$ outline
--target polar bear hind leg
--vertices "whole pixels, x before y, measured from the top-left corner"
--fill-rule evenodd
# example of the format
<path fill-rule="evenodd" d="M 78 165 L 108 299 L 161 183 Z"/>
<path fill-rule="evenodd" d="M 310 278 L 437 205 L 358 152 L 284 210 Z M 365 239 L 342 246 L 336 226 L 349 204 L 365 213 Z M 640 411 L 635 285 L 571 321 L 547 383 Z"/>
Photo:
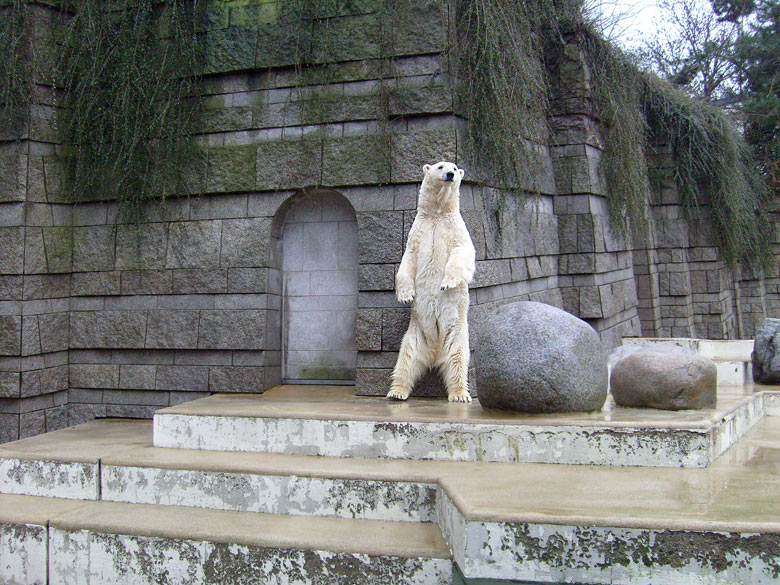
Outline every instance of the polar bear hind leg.
<path fill-rule="evenodd" d="M 445 358 L 440 365 L 440 370 L 442 374 L 448 394 L 449 402 L 469 403 L 473 401 L 468 390 L 468 368 L 469 362 L 468 333 L 465 334 L 465 340 L 462 332 L 456 336 Z"/>
<path fill-rule="evenodd" d="M 412 322 L 402 340 L 398 358 L 392 374 L 392 383 L 386 398 L 401 400 L 406 400 L 409 396 L 415 383 L 429 367 L 427 358 L 430 351 L 424 338 L 422 331 L 416 323 Z"/>

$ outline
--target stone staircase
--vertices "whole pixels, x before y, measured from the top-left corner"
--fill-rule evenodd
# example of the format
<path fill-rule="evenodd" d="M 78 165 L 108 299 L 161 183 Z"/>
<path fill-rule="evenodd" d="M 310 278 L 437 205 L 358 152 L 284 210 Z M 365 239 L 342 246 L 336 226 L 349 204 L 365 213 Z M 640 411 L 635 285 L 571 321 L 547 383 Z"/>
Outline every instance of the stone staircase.
<path fill-rule="evenodd" d="M 526 416 L 483 411 L 478 405 L 452 405 L 440 400 L 419 399 L 400 404 L 377 398 L 354 398 L 346 388 L 281 387 L 262 395 L 220 395 L 158 412 L 154 421 L 103 420 L 0 446 L 0 580 L 4 585 L 29 584 L 332 584 L 435 584 L 518 583 L 715 584 L 780 583 L 780 454 L 779 395 L 770 387 L 723 391 L 717 410 L 694 413 L 663 413 L 625 409 L 597 414 Z M 680 459 L 686 448 L 699 455 Z"/>

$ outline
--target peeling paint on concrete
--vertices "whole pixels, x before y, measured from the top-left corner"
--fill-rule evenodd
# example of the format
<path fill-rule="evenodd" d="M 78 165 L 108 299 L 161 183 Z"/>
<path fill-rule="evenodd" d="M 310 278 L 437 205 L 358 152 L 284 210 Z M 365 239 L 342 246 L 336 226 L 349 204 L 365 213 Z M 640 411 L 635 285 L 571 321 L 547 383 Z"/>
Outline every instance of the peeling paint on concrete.
<path fill-rule="evenodd" d="M 102 465 L 102 499 L 109 501 L 201 507 L 228 510 L 281 514 L 326 516 L 401 521 L 435 521 L 435 486 L 416 482 L 318 478 L 293 476 L 131 467 Z"/>
<path fill-rule="evenodd" d="M 99 479 L 98 481 L 98 463 L 65 462 L 29 459 L 1 456 L 0 461 L 0 493 L 18 494 L 75 499 L 98 500 Z"/>
<path fill-rule="evenodd" d="M 191 585 L 387 585 L 449 585 L 452 581 L 452 562 L 448 559 L 403 558 L 390 556 L 376 557 L 360 554 L 254 547 L 244 545 L 172 540 L 163 538 L 107 534 L 52 528 L 52 581 L 61 585 L 106 585 L 126 583 L 127 575 L 133 575 L 133 583 L 139 585 L 170 585 L 184 583 Z"/>
<path fill-rule="evenodd" d="M 24 524 L 12 524 L 0 523 L 0 582 L 4 585 L 44 585 L 48 584 L 47 575 L 47 528 L 43 526 Z"/>
<path fill-rule="evenodd" d="M 155 417 L 154 442 L 159 447 L 260 452 L 327 456 L 430 460 L 523 462 L 636 466 L 705 467 L 764 416 L 761 396 L 746 397 L 740 406 L 709 427 L 659 428 L 628 427 L 620 425 L 556 426 L 496 424 L 378 421 L 222 416 L 206 416 L 166 413 L 158 413 Z"/>
<path fill-rule="evenodd" d="M 609 584 L 642 585 L 650 583 L 685 585 L 722 585 L 740 583 L 755 585 L 776 584 L 780 578 L 780 534 L 745 534 L 702 531 L 625 529 L 620 528 L 472 522 L 466 525 L 465 561 L 461 566 L 466 577 L 474 577 L 549 583 L 578 582 L 593 584 Z"/>

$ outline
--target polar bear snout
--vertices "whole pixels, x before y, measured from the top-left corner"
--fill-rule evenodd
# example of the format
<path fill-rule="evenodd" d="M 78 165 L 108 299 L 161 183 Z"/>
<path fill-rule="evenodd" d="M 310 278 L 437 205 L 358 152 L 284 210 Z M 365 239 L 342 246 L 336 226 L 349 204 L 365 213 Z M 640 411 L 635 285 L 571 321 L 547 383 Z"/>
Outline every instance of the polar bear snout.
<path fill-rule="evenodd" d="M 445 173 L 444 177 L 444 181 L 448 182 L 452 182 L 454 179 L 455 174 L 453 171 L 449 171 Z"/>

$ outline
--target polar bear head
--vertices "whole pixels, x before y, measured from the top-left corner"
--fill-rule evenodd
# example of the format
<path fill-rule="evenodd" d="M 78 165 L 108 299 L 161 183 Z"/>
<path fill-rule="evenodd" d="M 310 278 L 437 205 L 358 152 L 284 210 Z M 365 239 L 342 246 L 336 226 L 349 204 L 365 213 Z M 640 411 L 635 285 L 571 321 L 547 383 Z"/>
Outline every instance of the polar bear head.
<path fill-rule="evenodd" d="M 427 164 L 423 166 L 424 176 L 424 183 L 429 182 L 438 187 L 438 184 L 448 184 L 459 185 L 465 173 L 464 169 L 459 169 L 454 163 L 443 161 L 431 165 Z"/>
<path fill-rule="evenodd" d="M 465 173 L 464 169 L 459 169 L 454 163 L 443 161 L 431 165 L 427 164 L 423 166 L 424 176 L 420 190 L 418 205 L 420 209 L 436 213 L 459 210 L 460 183 Z"/>

